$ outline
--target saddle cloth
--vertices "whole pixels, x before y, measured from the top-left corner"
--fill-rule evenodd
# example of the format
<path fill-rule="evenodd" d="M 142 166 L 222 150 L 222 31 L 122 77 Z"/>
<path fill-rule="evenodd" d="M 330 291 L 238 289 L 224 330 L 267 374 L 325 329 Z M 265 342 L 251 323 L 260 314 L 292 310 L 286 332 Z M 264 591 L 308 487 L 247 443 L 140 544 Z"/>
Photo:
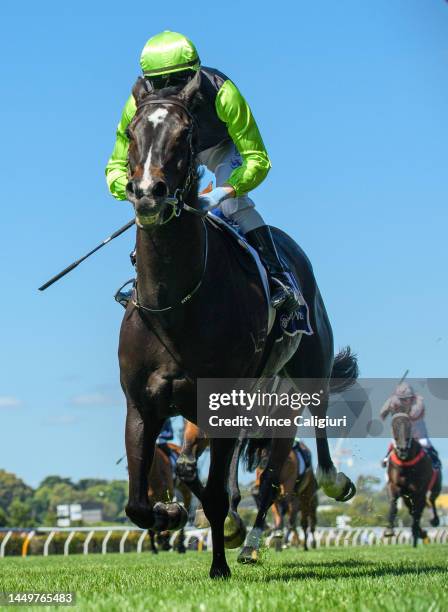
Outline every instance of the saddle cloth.
<path fill-rule="evenodd" d="M 299 442 L 295 442 L 292 449 L 296 456 L 298 464 L 297 478 L 294 490 L 296 494 L 300 493 L 305 487 L 309 481 L 305 476 L 307 472 L 308 475 L 313 470 L 310 470 L 311 466 L 311 453 L 308 448 Z"/>
<path fill-rule="evenodd" d="M 245 237 L 241 232 L 239 226 L 223 215 L 221 211 L 217 210 L 210 213 L 206 217 L 209 222 L 217 225 L 236 241 L 240 247 L 250 254 L 256 264 L 261 281 L 265 292 L 268 311 L 268 334 L 273 331 L 276 341 L 282 340 L 284 334 L 291 336 L 299 334 L 313 335 L 313 331 L 310 322 L 309 309 L 301 291 L 298 281 L 294 276 L 294 279 L 299 296 L 300 307 L 292 313 L 282 312 L 282 310 L 276 311 L 271 305 L 271 294 L 270 285 L 267 272 L 261 261 L 259 254 L 248 242 Z"/>

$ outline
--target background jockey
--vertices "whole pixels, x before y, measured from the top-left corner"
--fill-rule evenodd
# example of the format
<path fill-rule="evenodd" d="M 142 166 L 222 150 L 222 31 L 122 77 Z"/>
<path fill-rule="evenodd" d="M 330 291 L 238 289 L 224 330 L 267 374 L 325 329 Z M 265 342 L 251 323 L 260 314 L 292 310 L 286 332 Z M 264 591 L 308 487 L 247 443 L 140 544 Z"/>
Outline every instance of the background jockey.
<path fill-rule="evenodd" d="M 425 407 L 423 397 L 415 394 L 412 386 L 407 383 L 402 383 L 397 386 L 393 395 L 386 401 L 381 410 L 380 415 L 383 421 L 388 415 L 392 416 L 397 413 L 406 413 L 410 418 L 412 430 L 412 437 L 419 442 L 431 458 L 435 469 L 440 469 L 440 460 L 437 452 L 433 446 L 429 438 L 426 425 L 424 418 L 425 414 Z M 388 457 L 391 451 L 390 447 L 382 463 L 384 467 L 387 463 Z"/>
<path fill-rule="evenodd" d="M 173 440 L 174 436 L 173 430 L 170 417 L 164 423 L 161 431 L 156 441 L 156 445 L 167 455 L 174 468 L 177 460 L 177 454 L 169 447 L 168 443 Z"/>
<path fill-rule="evenodd" d="M 265 179 L 271 164 L 251 109 L 234 83 L 217 69 L 202 67 L 195 45 L 187 38 L 177 32 L 165 31 L 148 40 L 141 54 L 140 63 L 148 91 L 156 91 L 168 86 L 185 86 L 199 70 L 201 77 L 200 92 L 198 103 L 192 111 L 197 122 L 199 142 L 198 146 L 199 162 L 215 174 L 216 186 L 210 193 L 199 196 L 201 208 L 208 210 L 219 208 L 225 216 L 238 224 L 248 241 L 257 251 L 270 276 L 273 287 L 272 305 L 292 312 L 299 307 L 299 294 L 290 272 L 279 258 L 270 230 L 259 213 L 255 210 L 253 200 L 247 195 Z M 126 187 L 128 180 L 128 145 L 127 128 L 136 113 L 136 102 L 131 94 L 126 103 L 117 129 L 115 146 L 106 168 L 107 184 L 112 195 L 119 200 L 127 200 Z M 126 300 L 116 299 L 125 305 Z"/>

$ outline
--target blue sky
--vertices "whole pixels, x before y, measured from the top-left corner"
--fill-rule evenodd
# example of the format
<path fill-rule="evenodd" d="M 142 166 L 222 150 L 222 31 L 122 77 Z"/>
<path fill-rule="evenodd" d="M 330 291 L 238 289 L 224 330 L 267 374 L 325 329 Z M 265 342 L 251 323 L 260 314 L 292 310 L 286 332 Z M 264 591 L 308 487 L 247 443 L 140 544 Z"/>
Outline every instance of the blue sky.
<path fill-rule="evenodd" d="M 164 29 L 180 30 L 195 40 L 204 64 L 221 69 L 237 83 L 252 107 L 274 166 L 267 180 L 253 194 L 259 210 L 268 222 L 288 230 L 311 257 L 333 326 L 337 347 L 349 343 L 358 354 L 362 376 L 399 378 L 407 367 L 413 377 L 447 377 L 447 200 L 448 4 L 442 0 L 407 0 L 287 2 L 261 10 L 257 2 L 218 4 L 203 1 L 152 3 L 136 0 L 128 10 L 119 2 L 72 3 L 1 3 L 0 22 L 2 146 L 0 150 L 2 185 L 1 278 L 3 282 L 0 369 L 0 467 L 17 473 L 33 486 L 46 475 L 125 477 L 123 466 L 114 466 L 123 449 L 124 403 L 118 381 L 117 338 L 123 310 L 111 300 L 116 288 L 133 274 L 127 258 L 134 241 L 130 231 L 43 294 L 36 287 L 133 217 L 130 204 L 113 201 L 104 182 L 104 167 L 113 145 L 115 128 L 123 105 L 139 72 L 138 57 L 147 38 Z M 375 470 L 386 443 L 381 441 L 350 443 L 356 457 L 351 474 Z M 438 439 L 436 443 L 448 464 L 448 441 Z"/>

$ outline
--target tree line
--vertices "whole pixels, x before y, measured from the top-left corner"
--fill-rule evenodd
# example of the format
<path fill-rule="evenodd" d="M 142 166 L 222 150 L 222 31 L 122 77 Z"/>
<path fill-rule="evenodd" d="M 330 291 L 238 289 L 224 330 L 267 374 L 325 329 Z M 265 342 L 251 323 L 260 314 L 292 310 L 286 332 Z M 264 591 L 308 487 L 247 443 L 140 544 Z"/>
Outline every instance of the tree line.
<path fill-rule="evenodd" d="M 115 480 L 109 481 L 105 479 L 87 478 L 75 482 L 70 479 L 54 475 L 47 476 L 35 489 L 26 484 L 23 480 L 14 474 L 0 469 L 0 527 L 13 527 L 52 526 L 57 524 L 57 506 L 61 504 L 86 503 L 93 503 L 102 506 L 104 521 L 109 522 L 115 522 L 124 519 L 124 508 L 127 499 L 128 485 L 125 480 Z"/>

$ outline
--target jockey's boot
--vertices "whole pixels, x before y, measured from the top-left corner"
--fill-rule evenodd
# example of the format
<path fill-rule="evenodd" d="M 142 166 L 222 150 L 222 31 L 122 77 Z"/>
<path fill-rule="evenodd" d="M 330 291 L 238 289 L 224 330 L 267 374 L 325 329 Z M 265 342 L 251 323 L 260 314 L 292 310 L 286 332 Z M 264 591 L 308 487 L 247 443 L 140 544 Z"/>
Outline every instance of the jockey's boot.
<path fill-rule="evenodd" d="M 126 309 L 128 304 L 132 297 L 133 289 L 135 285 L 135 278 L 128 281 L 118 289 L 113 298 Z M 132 266 L 136 269 L 136 250 L 134 249 L 130 254 L 130 258 Z M 124 290 L 127 285 L 131 285 L 129 289 Z"/>
<path fill-rule="evenodd" d="M 271 305 L 276 309 L 280 308 L 290 313 L 296 311 L 300 306 L 300 295 L 291 272 L 286 267 L 280 259 L 269 226 L 265 225 L 257 228 L 246 233 L 245 236 L 251 246 L 255 248 L 258 253 L 263 264 L 266 268 L 270 277 L 271 291 Z"/>

